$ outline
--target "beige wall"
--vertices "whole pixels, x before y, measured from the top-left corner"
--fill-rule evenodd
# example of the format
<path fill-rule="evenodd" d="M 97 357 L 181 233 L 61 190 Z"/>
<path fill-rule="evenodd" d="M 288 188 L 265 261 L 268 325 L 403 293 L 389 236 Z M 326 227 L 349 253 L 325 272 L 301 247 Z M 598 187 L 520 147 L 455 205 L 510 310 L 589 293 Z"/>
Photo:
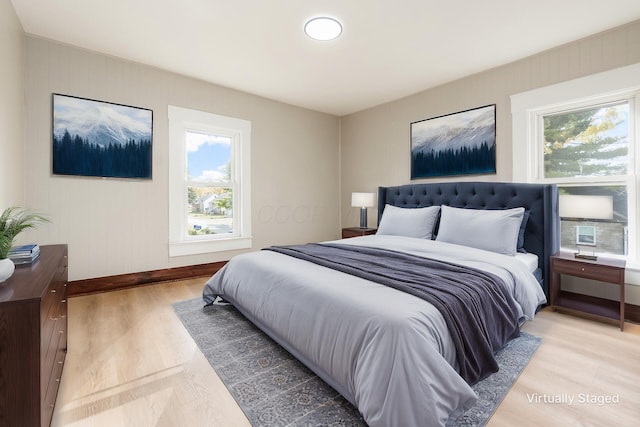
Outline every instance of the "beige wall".
<path fill-rule="evenodd" d="M 496 145 L 497 155 L 497 173 L 493 175 L 465 176 L 446 179 L 419 180 L 420 182 L 455 180 L 510 181 L 512 177 L 512 165 L 510 96 L 517 93 L 623 66 L 640 62 L 640 20 L 630 24 L 566 45 L 538 54 L 510 64 L 468 77 L 376 107 L 343 117 L 341 123 L 341 176 L 342 226 L 358 225 L 357 209 L 350 207 L 350 193 L 356 191 L 376 191 L 378 186 L 398 185 L 410 182 L 410 127 L 411 122 L 496 103 L 497 127 Z M 375 209 L 369 209 L 369 224 L 376 224 Z"/>
<path fill-rule="evenodd" d="M 23 31 L 20 23 L 9 0 L 0 0 L 0 59 L 0 113 L 0 212 L 10 205 L 24 205 L 24 147 L 23 143 L 24 135 L 24 120 L 23 99 L 24 87 L 23 44 Z"/>
<path fill-rule="evenodd" d="M 39 243 L 68 243 L 70 256 L 70 280 L 74 280 L 226 260 L 239 252 L 225 252 L 175 258 L 168 258 L 168 133 L 167 106 L 172 105 L 250 120 L 252 124 L 252 206 L 254 249 L 278 243 L 297 243 L 339 238 L 338 180 L 339 150 L 339 118 L 291 106 L 138 64 L 25 35 L 26 75 L 26 148 L 27 152 L 26 199 L 28 203 L 49 213 L 53 223 L 32 234 Z M 51 176 L 51 111 L 52 92 L 153 109 L 153 181 L 143 181 Z"/>

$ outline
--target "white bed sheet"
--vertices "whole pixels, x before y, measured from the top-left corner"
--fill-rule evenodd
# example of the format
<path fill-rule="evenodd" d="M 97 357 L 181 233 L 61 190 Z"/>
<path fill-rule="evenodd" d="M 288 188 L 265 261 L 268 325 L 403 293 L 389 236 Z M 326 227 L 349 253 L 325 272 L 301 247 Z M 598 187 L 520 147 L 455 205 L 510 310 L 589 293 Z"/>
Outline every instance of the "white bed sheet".
<path fill-rule="evenodd" d="M 530 253 L 516 253 L 515 258 L 524 263 L 529 269 L 529 271 L 533 273 L 537 268 L 538 270 L 538 256 L 534 254 Z"/>

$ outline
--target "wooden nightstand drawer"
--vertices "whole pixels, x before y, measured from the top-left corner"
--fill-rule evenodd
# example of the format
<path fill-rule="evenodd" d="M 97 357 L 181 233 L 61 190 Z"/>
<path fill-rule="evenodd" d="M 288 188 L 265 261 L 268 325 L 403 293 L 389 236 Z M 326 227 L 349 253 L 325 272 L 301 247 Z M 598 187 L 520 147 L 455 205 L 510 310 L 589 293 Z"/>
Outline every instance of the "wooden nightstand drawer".
<path fill-rule="evenodd" d="M 556 273 L 572 275 L 573 276 L 589 278 L 589 279 L 610 282 L 619 282 L 621 277 L 625 272 L 619 268 L 606 265 L 601 265 L 593 264 L 581 261 L 577 261 L 561 259 L 553 259 L 552 261 L 554 265 L 553 268 Z"/>
<path fill-rule="evenodd" d="M 342 228 L 342 238 L 350 238 L 355 237 L 375 234 L 377 230 L 376 228 L 368 228 L 352 227 Z"/>

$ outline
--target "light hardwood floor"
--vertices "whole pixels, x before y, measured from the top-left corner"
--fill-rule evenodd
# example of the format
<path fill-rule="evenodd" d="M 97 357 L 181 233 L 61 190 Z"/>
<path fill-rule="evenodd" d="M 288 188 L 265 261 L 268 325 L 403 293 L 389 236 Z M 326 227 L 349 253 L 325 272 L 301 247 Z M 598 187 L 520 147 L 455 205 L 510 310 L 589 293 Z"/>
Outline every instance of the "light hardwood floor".
<path fill-rule="evenodd" d="M 205 277 L 69 299 L 69 323 L 68 352 L 53 419 L 52 426 L 249 426 L 248 421 L 173 312 L 171 303 L 200 296 Z M 626 323 L 624 333 L 612 326 L 544 310 L 522 329 L 542 338 L 542 343 L 532 359 L 489 422 L 487 426 L 635 426 L 640 424 L 640 325 Z"/>

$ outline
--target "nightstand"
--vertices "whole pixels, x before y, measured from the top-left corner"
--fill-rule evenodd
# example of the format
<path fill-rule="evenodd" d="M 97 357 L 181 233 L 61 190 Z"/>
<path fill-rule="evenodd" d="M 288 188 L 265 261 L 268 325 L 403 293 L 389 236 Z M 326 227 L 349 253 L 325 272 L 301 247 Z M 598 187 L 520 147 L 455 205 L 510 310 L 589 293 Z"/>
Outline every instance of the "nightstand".
<path fill-rule="evenodd" d="M 619 325 L 621 332 L 624 328 L 625 288 L 625 261 L 616 259 L 599 257 L 597 261 L 575 258 L 573 253 L 565 252 L 558 252 L 551 257 L 550 304 L 552 309 Z M 590 279 L 617 285 L 620 291 L 620 302 L 613 301 L 567 292 L 561 290 L 561 274 Z"/>
<path fill-rule="evenodd" d="M 351 227 L 346 228 L 342 228 L 342 238 L 350 238 L 355 237 L 375 234 L 378 228 L 369 228 Z"/>

